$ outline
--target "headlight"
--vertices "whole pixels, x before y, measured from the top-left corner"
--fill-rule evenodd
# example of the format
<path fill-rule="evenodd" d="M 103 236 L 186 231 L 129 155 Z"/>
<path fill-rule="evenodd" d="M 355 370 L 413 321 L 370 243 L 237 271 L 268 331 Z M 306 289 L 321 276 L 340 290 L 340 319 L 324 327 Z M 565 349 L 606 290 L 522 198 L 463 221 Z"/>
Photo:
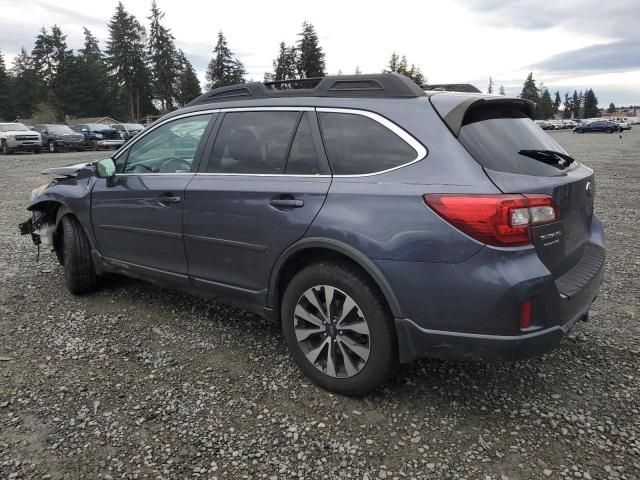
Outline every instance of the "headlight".
<path fill-rule="evenodd" d="M 98 139 L 103 139 L 103 135 L 99 133 L 96 133 L 95 136 Z"/>
<path fill-rule="evenodd" d="M 15 134 L 7 134 L 7 139 L 15 139 Z"/>

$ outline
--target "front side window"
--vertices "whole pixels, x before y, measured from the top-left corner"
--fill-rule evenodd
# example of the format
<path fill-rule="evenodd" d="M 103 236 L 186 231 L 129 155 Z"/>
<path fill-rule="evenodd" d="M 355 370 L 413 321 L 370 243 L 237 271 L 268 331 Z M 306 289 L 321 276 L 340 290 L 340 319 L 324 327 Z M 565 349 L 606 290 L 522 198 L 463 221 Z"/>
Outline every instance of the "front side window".
<path fill-rule="evenodd" d="M 322 132 L 325 147 L 334 175 L 356 175 L 380 172 L 401 166 L 417 159 L 417 151 L 395 133 L 374 119 L 358 114 L 326 112 L 319 112 L 318 116 Z"/>
<path fill-rule="evenodd" d="M 116 160 L 118 173 L 138 174 L 151 173 L 185 173 L 189 172 L 196 153 L 212 114 L 207 114 L 183 118 L 168 122 L 152 131 L 131 146 L 127 152 Z"/>
<path fill-rule="evenodd" d="M 230 112 L 225 114 L 216 139 L 212 154 L 207 166 L 207 172 L 212 173 L 276 174 L 283 174 L 290 142 L 296 127 L 300 114 L 296 111 L 248 111 L 246 112 Z"/>

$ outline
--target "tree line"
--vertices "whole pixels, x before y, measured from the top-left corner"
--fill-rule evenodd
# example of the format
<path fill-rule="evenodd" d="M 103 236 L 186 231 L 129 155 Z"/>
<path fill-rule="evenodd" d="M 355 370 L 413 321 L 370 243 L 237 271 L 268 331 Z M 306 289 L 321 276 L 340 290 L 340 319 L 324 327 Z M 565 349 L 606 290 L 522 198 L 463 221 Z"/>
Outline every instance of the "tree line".
<path fill-rule="evenodd" d="M 161 114 L 183 106 L 202 92 L 195 69 L 182 50 L 176 47 L 175 38 L 164 22 L 164 14 L 153 0 L 147 26 L 126 10 L 121 1 L 108 23 L 108 37 L 103 49 L 90 29 L 84 28 L 84 46 L 76 51 L 68 47 L 67 37 L 57 25 L 40 29 L 31 52 L 23 47 L 10 66 L 6 64 L 0 51 L 0 119 L 9 121 L 21 118 L 31 118 L 37 121 L 59 121 L 66 118 L 109 116 L 122 119 L 139 120 L 149 115 Z M 281 42 L 271 71 L 264 74 L 264 81 L 284 81 L 327 76 L 325 54 L 314 26 L 305 20 L 296 42 L 289 44 Z M 206 89 L 245 82 L 247 74 L 244 64 L 232 51 L 224 34 L 220 30 L 206 74 Z M 403 73 L 420 85 L 426 82 L 424 74 L 403 55 L 393 52 L 383 72 Z M 360 68 L 356 67 L 354 74 L 361 74 Z"/>
<path fill-rule="evenodd" d="M 170 30 L 162 22 L 164 15 L 153 0 L 147 28 L 120 3 L 108 24 L 109 36 L 104 50 L 100 48 L 98 40 L 89 29 L 84 28 L 84 45 L 76 52 L 68 48 L 67 37 L 56 24 L 49 29 L 43 27 L 36 37 L 34 47 L 30 53 L 23 47 L 9 69 L 0 51 L 0 118 L 7 119 L 41 117 L 43 121 L 62 120 L 66 114 L 72 117 L 95 116 L 113 116 L 118 118 L 139 119 L 149 114 L 167 111 L 183 105 L 200 93 L 201 89 L 194 67 L 176 45 Z"/>
<path fill-rule="evenodd" d="M 592 88 L 588 88 L 585 92 L 574 90 L 573 95 L 568 92 L 564 94 L 564 98 L 562 98 L 559 91 L 556 91 L 553 100 L 549 90 L 541 83 L 538 87 L 532 73 L 529 73 L 523 85 L 521 93 L 518 97 L 536 102 L 535 118 L 545 120 L 556 117 L 560 112 L 563 119 L 577 118 L 577 119 L 598 117 L 601 114 L 598 106 L 598 100 Z"/>

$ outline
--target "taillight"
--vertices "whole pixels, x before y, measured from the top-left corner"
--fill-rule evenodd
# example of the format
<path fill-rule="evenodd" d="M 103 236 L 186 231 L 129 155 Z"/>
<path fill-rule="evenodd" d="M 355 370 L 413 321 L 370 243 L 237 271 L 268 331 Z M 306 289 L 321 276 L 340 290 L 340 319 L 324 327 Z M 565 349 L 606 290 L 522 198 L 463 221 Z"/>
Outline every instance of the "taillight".
<path fill-rule="evenodd" d="M 527 245 L 531 243 L 530 227 L 556 221 L 558 217 L 557 209 L 552 198 L 546 195 L 516 195 L 510 194 L 492 195 L 427 194 L 423 197 L 426 204 L 447 221 L 468 235 L 486 244 L 498 246 L 516 246 Z"/>

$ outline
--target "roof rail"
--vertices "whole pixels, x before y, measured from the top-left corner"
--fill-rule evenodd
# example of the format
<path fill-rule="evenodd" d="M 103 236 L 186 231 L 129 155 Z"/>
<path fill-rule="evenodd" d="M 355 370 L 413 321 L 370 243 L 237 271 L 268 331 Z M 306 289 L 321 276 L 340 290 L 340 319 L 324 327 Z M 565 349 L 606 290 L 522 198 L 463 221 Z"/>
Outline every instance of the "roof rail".
<path fill-rule="evenodd" d="M 467 93 L 482 93 L 478 88 L 473 85 L 469 84 L 426 84 L 421 86 L 423 90 L 434 91 L 464 92 Z"/>
<path fill-rule="evenodd" d="M 253 82 L 228 86 L 217 88 L 203 94 L 190 102 L 186 106 L 192 106 L 210 103 L 237 100 L 262 98 L 295 97 L 345 97 L 349 98 L 358 97 L 381 98 L 414 98 L 425 96 L 424 91 L 410 79 L 402 75 L 390 73 L 366 75 L 346 75 L 264 82 Z"/>

